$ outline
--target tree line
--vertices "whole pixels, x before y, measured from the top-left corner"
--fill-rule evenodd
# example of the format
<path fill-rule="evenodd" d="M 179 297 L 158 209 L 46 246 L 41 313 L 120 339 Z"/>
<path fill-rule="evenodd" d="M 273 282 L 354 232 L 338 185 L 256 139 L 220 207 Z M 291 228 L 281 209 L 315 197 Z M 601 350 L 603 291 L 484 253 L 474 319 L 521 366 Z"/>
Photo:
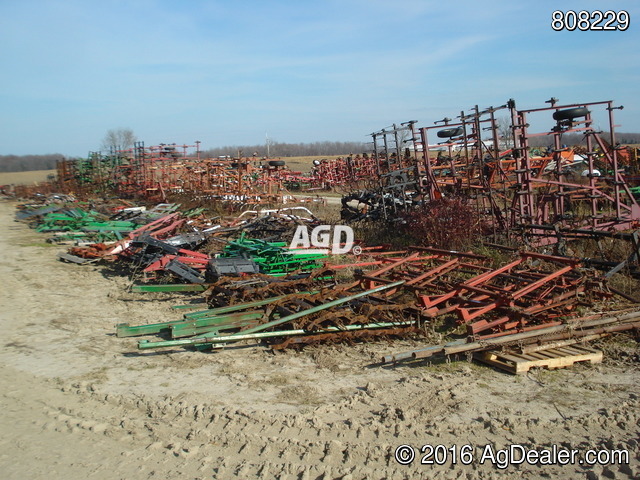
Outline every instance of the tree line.
<path fill-rule="evenodd" d="M 60 154 L 48 154 L 46 155 L 0 155 L 0 172 L 15 172 L 39 170 L 48 170 L 55 169 L 57 161 L 62 160 L 66 157 Z"/>
<path fill-rule="evenodd" d="M 255 153 L 257 157 L 272 157 L 315 156 L 334 156 L 352 153 L 362 153 L 371 150 L 371 145 L 364 142 L 340 142 L 324 141 L 309 143 L 289 143 L 270 141 L 265 144 L 258 145 L 230 146 L 217 147 L 203 151 L 202 155 L 210 157 L 230 156 L 235 157 L 239 156 L 248 157 L 253 156 Z"/>
<path fill-rule="evenodd" d="M 328 157 L 356 153 L 372 152 L 372 144 L 364 142 L 340 142 L 324 141 L 308 143 L 290 143 L 270 141 L 266 144 L 238 146 L 230 146 L 218 147 L 202 151 L 201 155 L 205 157 L 214 157 L 226 156 L 237 157 L 239 153 L 246 158 L 252 156 L 263 157 L 324 156 Z M 66 159 L 62 154 L 49 154 L 45 155 L 0 155 L 0 172 L 13 172 L 56 169 L 56 161 Z M 569 146 L 586 144 L 584 135 L 577 133 L 567 133 L 562 136 L 562 143 Z M 640 144 L 640 133 L 616 133 L 616 141 L 622 144 Z M 551 137 L 533 137 L 530 143 L 532 147 L 542 147 L 551 146 L 553 141 Z M 607 142 L 609 137 L 608 132 L 603 132 L 602 137 Z"/>
<path fill-rule="evenodd" d="M 561 143 L 568 146 L 582 145 L 582 146 L 586 145 L 586 138 L 584 134 L 576 133 L 566 133 L 561 136 Z M 623 145 L 640 143 L 640 133 L 620 133 L 616 132 L 616 143 L 619 143 Z M 553 145 L 553 137 L 551 136 L 532 137 L 529 142 L 532 147 L 544 147 Z M 601 132 L 600 137 L 608 144 L 610 137 L 610 132 Z"/>

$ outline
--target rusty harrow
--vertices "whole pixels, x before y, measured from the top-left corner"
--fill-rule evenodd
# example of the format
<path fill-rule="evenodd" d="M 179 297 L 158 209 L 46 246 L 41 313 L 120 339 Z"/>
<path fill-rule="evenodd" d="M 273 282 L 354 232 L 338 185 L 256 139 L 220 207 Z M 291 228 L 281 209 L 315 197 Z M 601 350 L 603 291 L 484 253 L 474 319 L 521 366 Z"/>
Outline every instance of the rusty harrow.
<path fill-rule="evenodd" d="M 531 252 L 522 252 L 512 261 L 496 268 L 489 267 L 487 258 L 480 255 L 420 247 L 411 247 L 414 253 L 376 271 L 359 275 L 360 280 L 367 288 L 403 280 L 403 289 L 412 291 L 425 316 L 432 319 L 447 315 L 455 315 L 459 324 L 465 324 L 469 335 L 487 338 L 532 328 L 539 328 L 539 324 L 559 323 L 562 316 L 574 310 L 577 305 L 590 303 L 589 296 L 604 299 L 612 297 L 602 281 L 582 269 L 579 260 L 538 254 Z"/>
<path fill-rule="evenodd" d="M 273 339 L 272 348 L 283 348 L 322 340 L 351 338 L 364 334 L 356 332 L 368 331 L 367 335 L 385 335 L 415 332 L 420 318 L 420 311 L 413 305 L 390 305 L 386 299 L 376 294 L 403 285 L 401 281 L 367 290 L 352 290 L 348 287 L 324 290 L 320 292 L 296 293 L 185 315 L 184 321 L 133 327 L 125 324 L 118 325 L 117 336 L 133 336 L 170 330 L 174 339 L 186 332 L 190 335 L 197 334 L 193 338 L 151 342 L 143 340 L 139 344 L 139 348 L 144 349 L 191 345 L 203 348 L 213 345 L 223 345 L 251 339 Z M 288 341 L 289 337 L 297 337 L 296 341 Z M 392 310 L 402 315 L 390 315 Z"/>
<path fill-rule="evenodd" d="M 283 277 L 277 277 L 261 274 L 252 275 L 250 279 L 240 280 L 229 277 L 224 277 L 211 285 L 206 293 L 209 306 L 213 308 L 230 306 L 252 301 L 301 292 L 319 291 L 320 289 L 335 287 L 335 272 L 330 269 L 320 269 L 307 273 L 293 273 Z"/>
<path fill-rule="evenodd" d="M 412 247 L 403 256 L 378 254 L 376 271 L 356 273 L 355 282 L 335 284 L 332 270 L 317 271 L 303 278 L 299 274 L 278 278 L 257 275 L 242 281 L 223 279 L 212 285 L 208 292 L 209 310 L 186 315 L 181 322 L 170 322 L 149 332 L 149 327 L 119 326 L 119 335 L 128 336 L 171 329 L 173 340 L 154 342 L 143 341 L 138 345 L 141 349 L 191 345 L 198 346 L 223 345 L 242 340 L 266 340 L 275 350 L 312 343 L 334 341 L 352 341 L 358 338 L 375 336 L 406 335 L 419 332 L 453 315 L 458 325 L 464 325 L 469 339 L 481 341 L 563 325 L 566 317 L 579 305 L 588 305 L 594 299 L 608 298 L 612 295 L 601 281 L 582 268 L 578 260 L 526 252 L 520 253 L 512 260 L 496 268 L 487 257 L 468 252 L 456 252 L 424 247 Z M 196 336 L 189 339 L 179 339 L 187 334 Z"/>

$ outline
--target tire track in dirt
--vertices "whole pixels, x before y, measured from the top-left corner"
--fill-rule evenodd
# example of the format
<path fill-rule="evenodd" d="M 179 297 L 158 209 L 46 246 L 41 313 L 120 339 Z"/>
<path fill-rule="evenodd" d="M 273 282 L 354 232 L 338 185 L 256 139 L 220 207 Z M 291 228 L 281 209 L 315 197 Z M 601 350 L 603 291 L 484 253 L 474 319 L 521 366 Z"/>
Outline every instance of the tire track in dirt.
<path fill-rule="evenodd" d="M 453 469 L 449 466 L 397 465 L 392 456 L 394 447 L 402 444 L 495 445 L 497 449 L 515 443 L 537 448 L 562 445 L 573 448 L 625 448 L 631 453 L 632 465 L 588 468 L 577 466 L 521 467 L 509 469 L 508 475 L 525 478 L 635 478 L 639 478 L 640 394 L 637 365 L 585 367 L 518 378 L 463 363 L 433 367 L 368 368 L 371 362 L 398 345 L 374 344 L 343 347 L 327 346 L 274 356 L 261 349 L 231 349 L 211 354 L 183 351 L 150 355 L 135 354 L 135 339 L 115 339 L 112 326 L 121 321 L 136 323 L 162 321 L 176 314 L 167 308 L 181 299 L 162 296 L 138 296 L 124 292 L 127 279 L 104 276 L 99 268 L 66 265 L 55 260 L 55 248 L 41 246 L 42 237 L 12 222 L 13 208 L 0 203 L 0 245 L 6 260 L 0 267 L 6 293 L 2 295 L 0 314 L 4 348 L 0 350 L 0 406 L 5 414 L 0 420 L 0 463 L 4 478 L 137 478 L 208 478 L 323 479 L 504 478 L 504 473 L 487 464 Z"/>
<path fill-rule="evenodd" d="M 531 448 L 551 448 L 566 431 L 584 432 L 560 443 L 565 447 L 585 450 L 589 448 L 628 449 L 637 463 L 639 452 L 637 441 L 640 403 L 635 395 L 613 408 L 579 417 L 558 418 L 545 422 L 528 419 L 521 422 L 515 420 L 511 409 L 488 411 L 486 416 L 476 421 L 473 435 L 469 436 L 469 426 L 448 422 L 446 417 L 455 407 L 456 399 L 439 400 L 435 408 L 436 395 L 431 400 L 433 408 L 387 406 L 380 409 L 366 389 L 345 400 L 297 414 L 258 412 L 230 407 L 212 406 L 169 397 L 158 399 L 103 394 L 86 385 L 74 383 L 60 387 L 60 394 L 47 396 L 47 414 L 52 420 L 42 428 L 73 435 L 78 433 L 103 435 L 135 451 L 134 464 L 139 460 L 196 476 L 204 469 L 221 478 L 234 476 L 240 478 L 276 478 L 283 473 L 295 478 L 339 478 L 347 474 L 355 478 L 411 478 L 407 469 L 396 464 L 389 452 L 400 442 L 418 445 L 427 437 L 444 444 L 494 444 L 499 447 L 518 442 Z M 492 467 L 473 464 L 469 469 L 484 478 L 496 478 Z M 460 478 L 444 466 L 430 466 L 431 474 L 442 474 L 441 478 Z M 635 470 L 623 467 L 613 471 L 617 478 L 633 478 Z M 64 405 L 63 398 L 70 394 L 84 399 L 71 408 Z M 544 473 L 562 476 L 568 474 L 567 467 L 548 467 Z M 522 473 L 541 473 L 535 468 L 523 468 Z M 585 473 L 584 469 L 577 468 L 574 473 Z"/>

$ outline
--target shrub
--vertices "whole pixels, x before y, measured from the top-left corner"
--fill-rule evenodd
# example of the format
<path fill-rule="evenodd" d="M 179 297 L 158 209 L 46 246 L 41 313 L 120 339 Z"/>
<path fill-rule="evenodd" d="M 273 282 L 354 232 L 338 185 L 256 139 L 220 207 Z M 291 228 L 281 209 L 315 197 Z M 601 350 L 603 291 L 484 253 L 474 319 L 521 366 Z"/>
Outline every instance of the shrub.
<path fill-rule="evenodd" d="M 481 233 L 480 224 L 480 218 L 474 207 L 468 204 L 468 199 L 456 196 L 434 200 L 413 210 L 403 214 L 405 233 L 413 239 L 417 245 L 428 246 L 450 250 L 461 250 L 469 249 Z"/>

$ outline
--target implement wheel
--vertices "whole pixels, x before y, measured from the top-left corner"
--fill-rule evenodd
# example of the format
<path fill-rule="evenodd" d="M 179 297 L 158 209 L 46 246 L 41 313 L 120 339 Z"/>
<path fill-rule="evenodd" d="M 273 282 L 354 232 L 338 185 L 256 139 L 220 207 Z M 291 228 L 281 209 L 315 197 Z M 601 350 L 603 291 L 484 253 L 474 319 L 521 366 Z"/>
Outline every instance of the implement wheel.
<path fill-rule="evenodd" d="M 463 131 L 462 127 L 456 127 L 454 128 L 450 128 L 441 130 L 437 132 L 437 137 L 442 138 L 450 138 L 456 136 L 462 135 Z"/>
<path fill-rule="evenodd" d="M 573 120 L 574 118 L 583 117 L 587 116 L 590 112 L 586 107 L 578 107 L 562 110 L 557 111 L 553 113 L 553 119 L 557 121 L 566 120 Z"/>

